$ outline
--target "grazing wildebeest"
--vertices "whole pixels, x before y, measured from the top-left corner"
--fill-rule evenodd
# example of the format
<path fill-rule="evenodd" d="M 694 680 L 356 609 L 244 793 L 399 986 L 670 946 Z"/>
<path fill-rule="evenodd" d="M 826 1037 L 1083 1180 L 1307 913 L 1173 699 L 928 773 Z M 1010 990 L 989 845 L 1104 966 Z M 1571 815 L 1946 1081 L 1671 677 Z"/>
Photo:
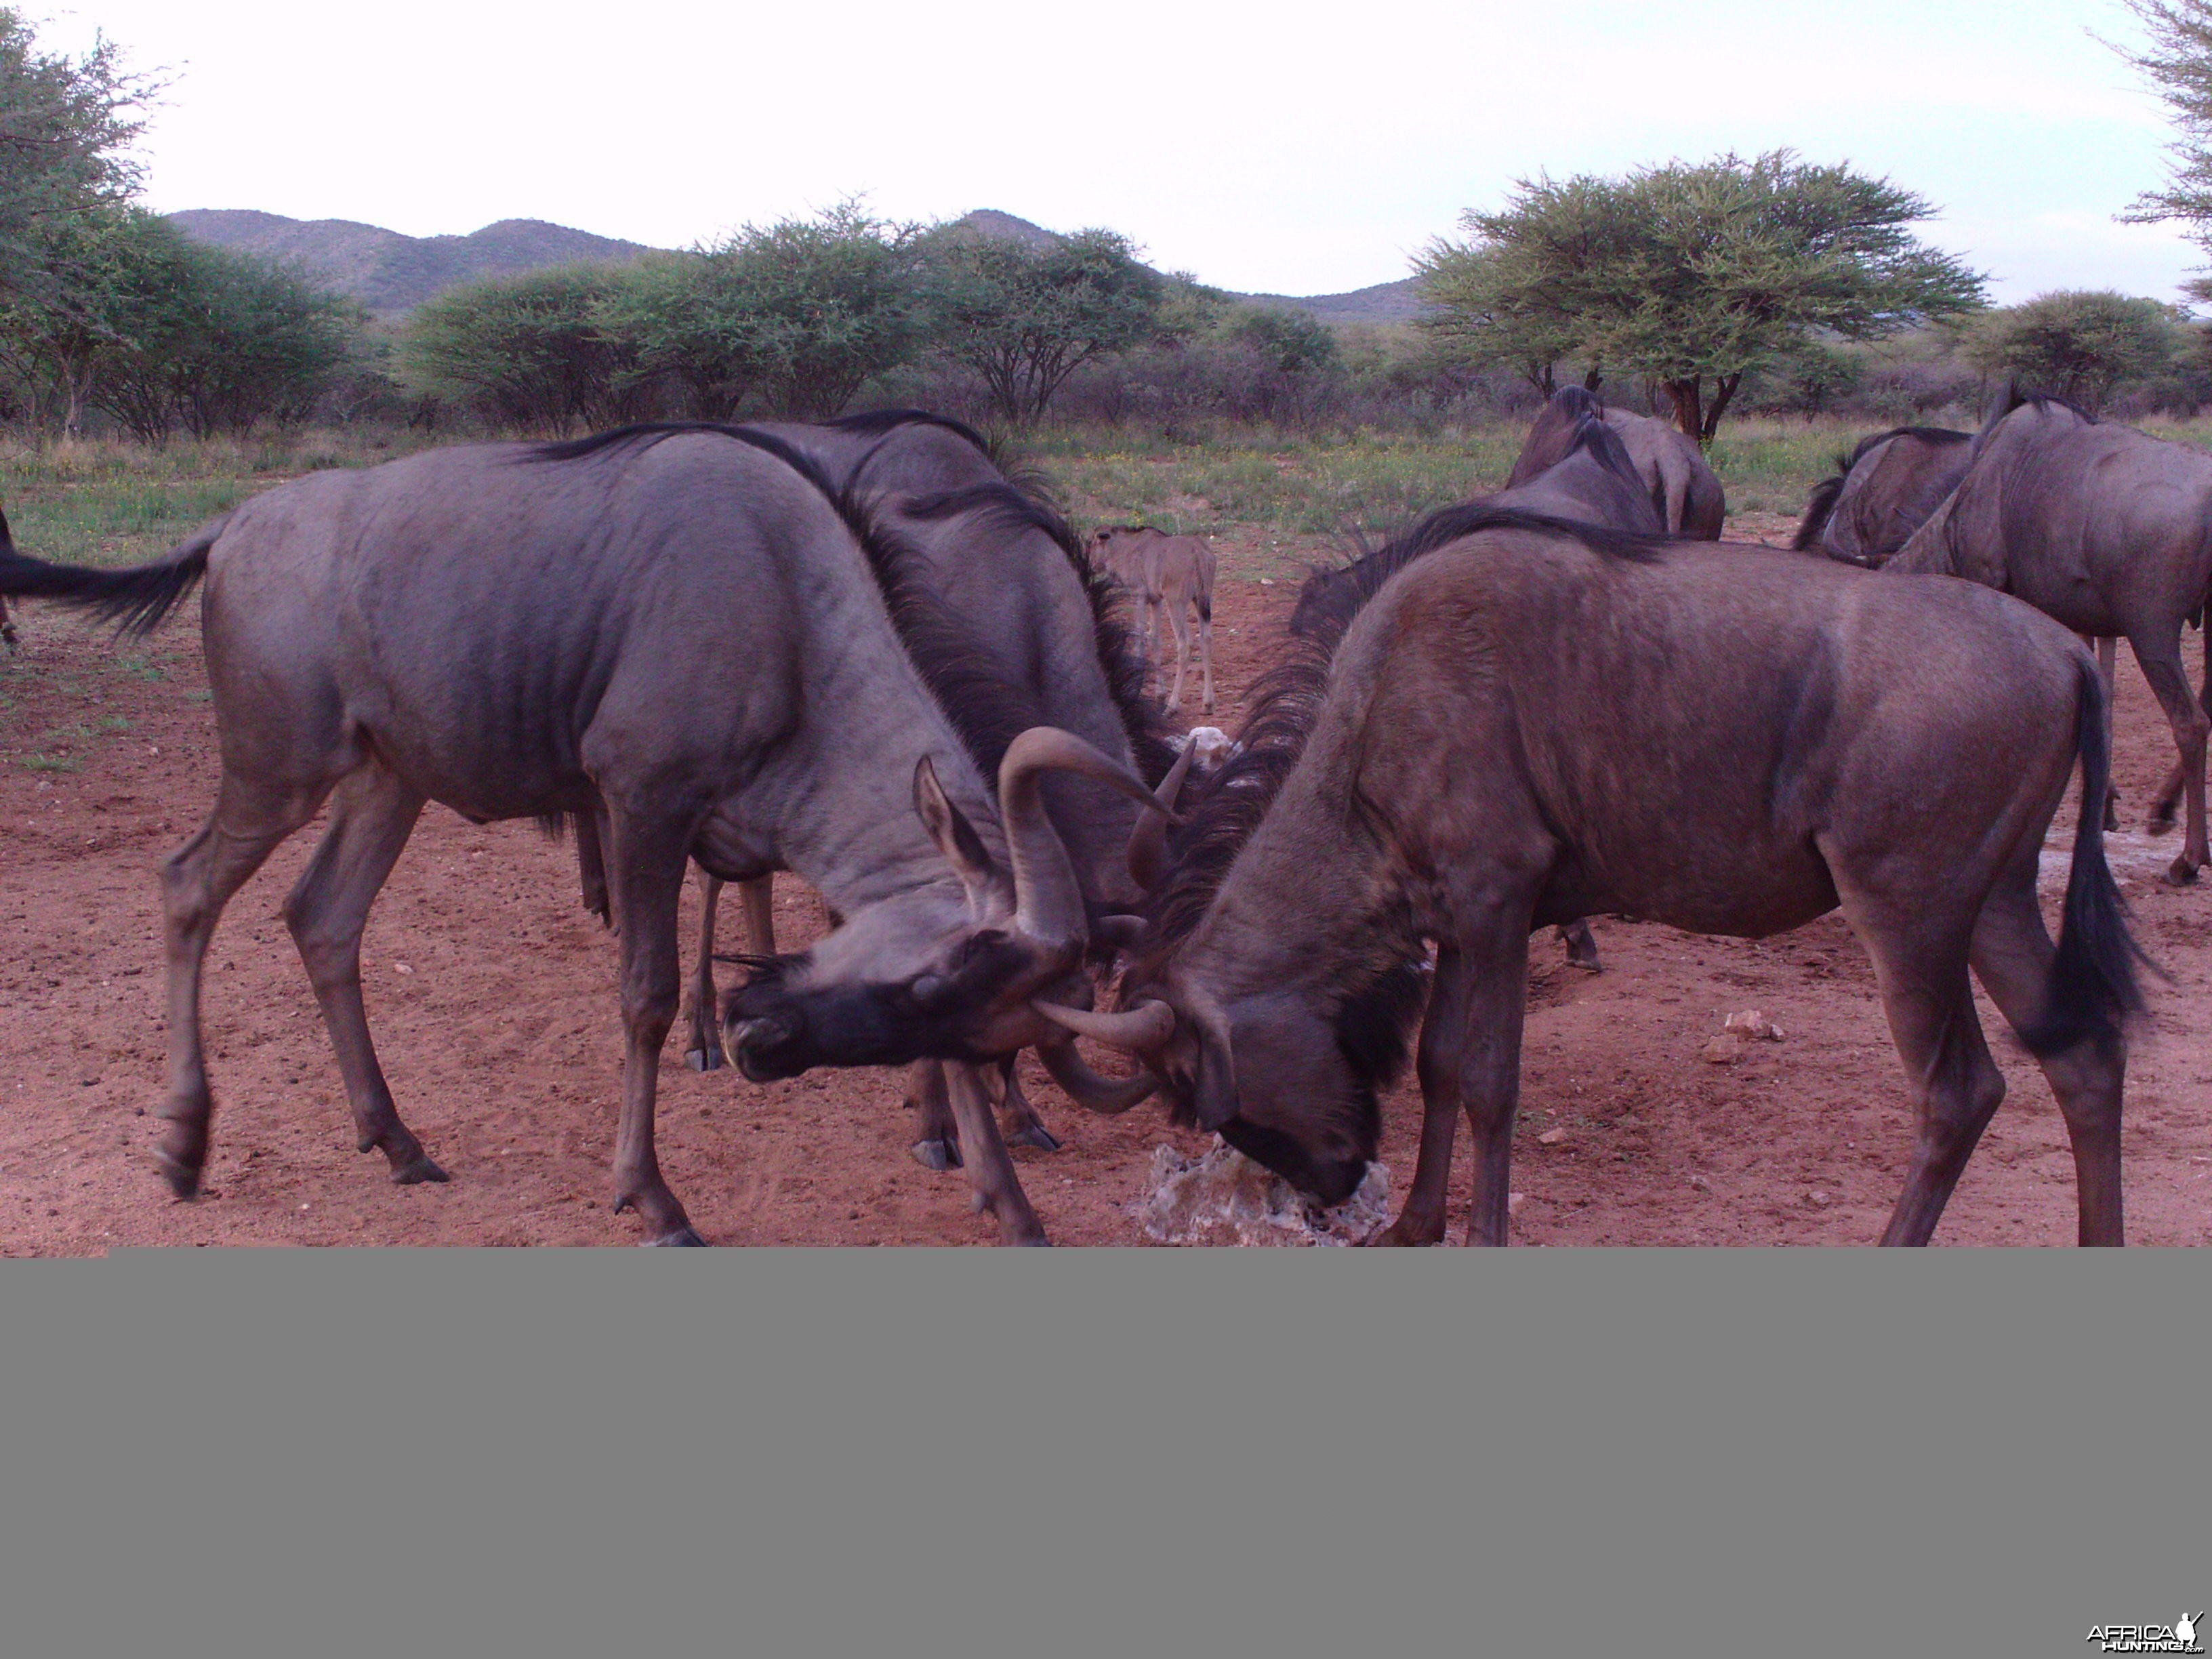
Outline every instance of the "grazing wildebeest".
<path fill-rule="evenodd" d="M 653 1243 L 699 1243 L 653 1152 L 659 1053 L 678 1007 L 677 901 L 690 857 L 726 880 L 789 867 L 822 890 L 845 923 L 799 958 L 778 958 L 732 1044 L 748 1077 L 789 1076 L 793 1053 L 846 1063 L 903 1064 L 927 1054 L 957 1060 L 952 1098 L 978 1199 L 1011 1241 L 1042 1238 L 1000 1139 L 974 1066 L 1054 1035 L 1026 1000 L 1045 987 L 1073 989 L 1088 941 L 1082 893 L 1038 793 L 1046 770 L 1073 768 L 1151 800 L 1140 780 L 1068 733 L 1036 727 L 1008 743 L 994 795 L 939 704 L 999 695 L 963 665 L 976 643 L 915 577 L 910 559 L 797 452 L 763 434 L 678 428 L 622 431 L 570 444 L 465 446 L 282 485 L 208 525 L 160 563 L 116 573 L 0 558 L 0 592 L 54 597 L 146 629 L 204 577 L 203 632 L 223 764 L 214 813 L 165 866 L 171 1068 L 159 1161 L 180 1197 L 198 1191 L 213 1108 L 198 1017 L 202 962 L 222 907 L 276 846 L 334 797 L 330 829 L 284 907 L 343 1073 L 362 1150 L 382 1149 L 398 1182 L 445 1178 L 398 1115 L 375 1059 L 362 1003 L 358 951 L 367 913 L 428 800 L 477 820 L 592 814 L 603 821 L 627 1042 L 614 1207 L 639 1209 Z"/>
<path fill-rule="evenodd" d="M 1725 493 L 1698 443 L 1672 422 L 1615 408 L 1606 408 L 1601 416 L 1620 438 L 1635 471 L 1650 494 L 1654 506 L 1667 532 L 1694 539 L 1716 540 L 1721 538 L 1726 515 Z"/>
<path fill-rule="evenodd" d="M 1836 473 L 1815 486 L 1791 546 L 1797 551 L 1820 550 L 1846 562 L 1878 565 L 1890 558 L 1932 514 L 1963 477 L 1971 459 L 1972 434 L 1937 428 L 1899 427 L 1864 438 L 1849 454 L 1838 455 Z"/>
<path fill-rule="evenodd" d="M 999 677 L 1012 700 L 951 699 L 947 709 L 986 775 L 997 766 L 1015 723 L 978 731 L 963 720 L 975 708 L 1023 708 L 1021 724 L 1042 724 L 1072 732 L 1150 781 L 1160 781 L 1176 764 L 1106 580 L 1091 569 L 1079 541 L 1060 517 L 1013 483 L 993 459 L 986 440 L 958 422 L 912 410 L 883 410 L 821 424 L 757 427 L 809 456 L 839 488 L 866 503 L 884 532 L 898 536 L 913 555 L 912 568 L 989 649 L 969 653 L 969 672 Z M 1073 775 L 1045 779 L 1044 804 L 1073 861 L 1087 912 L 1094 922 L 1133 910 L 1144 896 L 1127 863 L 1139 812 L 1118 791 Z M 722 1058 L 713 969 L 713 939 L 720 883 L 706 876 L 700 952 L 680 1021 L 688 1062 L 711 1070 Z M 914 1155 L 939 1170 L 962 1164 L 941 1061 L 916 1061 L 907 1090 L 921 1121 Z M 1051 1151 L 1060 1145 L 1022 1093 L 1011 1053 L 985 1073 L 1005 1111 L 1006 1139 Z M 1069 1042 L 1053 1042 L 1040 1053 L 1048 1071 L 1080 1101 L 1118 1107 L 1132 1085 L 1090 1074 Z M 766 957 L 775 951 L 769 875 L 742 885 L 746 954 Z M 588 905 L 592 903 L 595 837 L 579 824 Z"/>
<path fill-rule="evenodd" d="M 2119 1123 L 2133 951 L 2093 813 L 2078 826 L 2056 951 L 2037 906 L 2038 854 L 2077 758 L 2092 801 L 2107 771 L 2100 681 L 2079 641 L 2029 607 L 1964 583 L 1909 585 L 1783 552 L 1667 543 L 1477 505 L 1435 514 L 1374 568 L 1398 571 L 1351 615 L 1336 652 L 1286 662 L 1261 695 L 1240 756 L 1189 805 L 1152 943 L 1132 969 L 1121 1012 L 1041 1011 L 1141 1056 L 1180 1112 L 1327 1201 L 1351 1193 L 1377 1145 L 1376 1090 L 1400 1063 L 1419 988 L 1408 963 L 1431 941 L 1437 953 L 1418 1057 L 1425 1118 L 1407 1207 L 1379 1243 L 1439 1240 L 1455 1116 L 1466 1109 L 1478 1157 L 1469 1242 L 1504 1243 L 1530 928 L 1616 909 L 1698 933 L 1762 938 L 1840 907 L 1874 961 L 1887 1015 L 1919 1109 L 1918 1147 L 1883 1242 L 1924 1243 L 2004 1088 L 1975 1014 L 1968 969 L 2039 1054 L 2065 1116 L 2076 1164 L 2082 1242 L 2122 1242 Z"/>
<path fill-rule="evenodd" d="M 1176 645 L 1176 672 L 1165 703 L 1170 713 L 1178 710 L 1193 631 L 1193 611 L 1202 666 L 1202 707 L 1210 714 L 1215 708 L 1211 659 L 1212 604 L 1218 561 L 1203 536 L 1173 536 L 1146 526 L 1103 526 L 1095 532 L 1097 551 L 1109 572 L 1138 595 L 1141 605 L 1139 636 L 1159 687 L 1166 688 L 1164 654 L 1166 630 L 1171 628 Z"/>
<path fill-rule="evenodd" d="M 2178 802 L 2186 806 L 2184 843 L 2166 878 L 2188 884 L 2208 860 L 2205 798 L 2206 744 L 2212 729 L 2212 628 L 2205 631 L 2206 678 L 2192 695 L 2181 655 L 2181 632 L 2191 619 L 2202 621 L 2212 586 L 2212 455 L 2101 422 L 2057 398 L 2027 398 L 1998 414 L 1973 441 L 1972 463 L 1951 494 L 1899 552 L 1881 567 L 1889 572 L 1956 575 L 2016 596 L 2079 634 L 2102 639 L 2125 637 L 2171 725 L 2179 760 L 2154 799 L 2149 822 L 2154 833 L 2171 826 Z"/>
<path fill-rule="evenodd" d="M 1504 490 L 1481 502 L 1635 533 L 1662 534 L 1665 529 L 1657 503 L 1644 492 L 1626 448 L 1590 392 L 1581 386 L 1558 389 L 1534 421 Z M 1310 641 L 1340 634 L 1344 606 L 1360 604 L 1358 595 L 1379 580 L 1369 561 L 1387 556 L 1387 548 L 1334 569 L 1317 570 L 1307 579 L 1290 625 L 1292 635 Z M 1595 974 L 1603 969 L 1596 940 L 1586 919 L 1577 918 L 1557 928 L 1571 964 Z"/>

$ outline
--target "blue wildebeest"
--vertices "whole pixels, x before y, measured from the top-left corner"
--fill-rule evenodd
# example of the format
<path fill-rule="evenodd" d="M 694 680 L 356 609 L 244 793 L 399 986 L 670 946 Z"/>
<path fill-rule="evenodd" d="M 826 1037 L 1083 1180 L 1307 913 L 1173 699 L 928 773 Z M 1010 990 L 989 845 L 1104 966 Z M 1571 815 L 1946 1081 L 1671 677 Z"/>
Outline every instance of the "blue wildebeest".
<path fill-rule="evenodd" d="M 1047 772 L 1072 769 L 1151 802 L 1141 780 L 1071 734 L 1038 726 L 1012 738 L 992 790 L 941 705 L 1000 698 L 1000 683 L 968 667 L 979 645 L 913 573 L 911 556 L 791 447 L 760 433 L 659 429 L 617 433 L 562 446 L 459 446 L 361 471 L 323 472 L 268 492 L 204 527 L 161 562 L 120 573 L 68 568 L 0 552 L 0 592 L 50 597 L 149 629 L 204 577 L 203 632 L 223 768 L 214 812 L 161 871 L 167 934 L 170 1074 L 158 1160 L 179 1196 L 198 1190 L 213 1108 L 198 1012 L 204 951 L 224 904 L 277 845 L 331 800 L 331 827 L 284 907 L 343 1073 L 362 1151 L 380 1149 L 401 1183 L 446 1178 L 398 1115 L 374 1055 L 362 1001 L 358 953 L 365 916 L 428 800 L 477 820 L 591 815 L 603 824 L 627 1045 L 614 1206 L 638 1210 L 654 1243 L 700 1242 L 656 1163 L 653 1123 L 659 1053 L 678 1006 L 677 903 L 688 858 L 726 880 L 790 868 L 823 892 L 844 921 L 803 956 L 782 959 L 733 1045 L 750 1075 L 779 1074 L 774 1057 L 797 1049 L 847 1063 L 903 1064 L 927 1054 L 955 1060 L 952 1101 L 977 1198 L 1012 1243 L 1043 1237 L 1012 1170 L 975 1066 L 1055 1034 L 1027 1005 L 1043 988 L 1080 998 L 1088 917 L 1073 869 L 1039 797 Z"/>
<path fill-rule="evenodd" d="M 2028 606 L 1964 583 L 1908 584 L 1784 552 L 1656 541 L 1486 506 L 1441 512 L 1380 556 L 1334 611 L 1341 643 L 1283 663 L 1261 693 L 1239 755 L 1190 802 L 1151 945 L 1139 955 L 1120 1012 L 1040 1011 L 1137 1054 L 1164 1082 L 1172 1109 L 1326 1200 L 1349 1194 L 1376 1147 L 1378 1103 L 1422 1000 L 1413 963 L 1429 942 L 1437 951 L 1417 1061 L 1425 1108 L 1417 1168 L 1403 1212 L 1377 1242 L 1439 1240 L 1456 1116 L 1467 1114 L 1477 1157 L 1470 1243 L 1504 1243 L 1529 930 L 1598 911 L 1620 911 L 1702 933 L 1763 938 L 1839 908 L 1869 954 L 1920 1117 L 1917 1151 L 1883 1242 L 1924 1243 L 2004 1088 L 1973 1008 L 1969 969 L 2043 1061 L 2075 1152 L 2082 1243 L 2120 1243 L 2124 1018 L 2135 1006 L 2132 951 L 2093 811 L 2083 811 L 2055 951 L 2036 902 L 2039 852 L 2077 759 L 2092 802 L 2107 772 L 2100 680 L 2080 641 Z"/>
<path fill-rule="evenodd" d="M 1001 469 L 986 440 L 960 422 L 914 410 L 884 410 L 816 425 L 778 424 L 756 428 L 810 457 L 838 487 L 865 505 L 882 535 L 896 537 L 908 554 L 903 568 L 969 626 L 970 647 L 958 657 L 966 676 L 998 681 L 995 696 L 951 695 L 943 700 L 972 757 L 988 775 L 1023 726 L 1043 724 L 1070 732 L 1150 781 L 1161 781 L 1176 764 L 1107 581 L 1092 569 L 1070 526 Z M 1133 911 L 1146 891 L 1129 860 L 1157 860 L 1158 815 L 1142 813 L 1115 788 L 1068 773 L 1043 779 L 1042 798 L 1071 856 L 1097 945 L 1110 950 L 1111 917 Z M 688 1061 L 711 1070 L 724 1056 L 713 970 L 714 928 L 720 882 L 706 877 L 700 951 L 679 1023 Z M 934 1170 L 962 1164 L 943 1063 L 924 1060 L 912 1067 L 907 1092 L 921 1121 L 914 1155 Z M 1122 1110 L 1147 1085 L 1092 1074 L 1068 1040 L 1055 1040 L 1039 1051 L 1047 1069 L 1079 1103 L 1098 1110 Z M 984 1074 L 1006 1110 L 1006 1139 L 1049 1150 L 1060 1144 L 1022 1095 L 1011 1053 Z M 768 875 L 741 884 L 747 954 L 763 958 L 775 952 Z M 577 824 L 587 906 L 605 912 L 595 828 L 588 817 Z"/>
<path fill-rule="evenodd" d="M 2154 799 L 2148 823 L 2154 834 L 2171 827 L 2178 805 L 2186 809 L 2183 846 L 2165 877 L 2176 885 L 2191 882 L 2208 860 L 2205 795 L 2206 745 L 2212 731 L 2212 628 L 2204 630 L 2205 678 L 2192 694 L 2180 651 L 2183 629 L 2193 620 L 2202 623 L 2212 587 L 2212 455 L 2098 421 L 2061 399 L 2014 394 L 1972 441 L 1971 463 L 1948 497 L 1882 568 L 1892 572 L 1959 576 L 2016 596 L 2078 633 L 2106 641 L 2124 636 L 2171 726 L 2179 760 Z"/>

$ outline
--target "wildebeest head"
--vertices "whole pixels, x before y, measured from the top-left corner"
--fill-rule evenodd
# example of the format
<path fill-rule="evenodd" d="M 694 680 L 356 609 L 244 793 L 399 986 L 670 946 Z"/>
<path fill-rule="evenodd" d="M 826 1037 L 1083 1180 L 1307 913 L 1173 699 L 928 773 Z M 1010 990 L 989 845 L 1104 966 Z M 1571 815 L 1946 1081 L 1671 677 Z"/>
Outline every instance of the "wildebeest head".
<path fill-rule="evenodd" d="M 1340 1203 L 1358 1188 L 1376 1150 L 1381 1127 L 1377 1089 L 1389 1084 L 1403 1061 L 1405 1030 L 1425 992 L 1425 974 L 1411 963 L 1391 966 L 1367 988 L 1349 997 L 1322 987 L 1291 985 L 1218 995 L 1196 963 L 1185 962 L 1131 994 L 1125 1011 L 1095 1014 L 1039 1000 L 1037 1009 L 1057 1023 L 1130 1052 L 1160 1081 L 1175 1119 L 1211 1132 L 1325 1203 Z"/>
<path fill-rule="evenodd" d="M 1104 781 L 1151 807 L 1158 803 L 1134 774 L 1066 732 L 1036 726 L 1014 739 L 999 770 L 999 797 L 1007 852 L 1003 867 L 946 793 L 927 757 L 916 765 L 913 794 L 917 814 L 957 878 L 926 882 L 858 909 L 807 951 L 754 963 L 749 981 L 726 994 L 720 1012 L 726 1050 L 753 1081 L 795 1076 L 817 1066 L 897 1066 L 921 1058 L 980 1060 L 1062 1036 L 1060 1030 L 1029 1006 L 1036 996 L 1075 997 L 1089 933 L 1085 909 L 1072 862 L 1044 810 L 1038 784 L 1046 770 L 1072 770 Z"/>

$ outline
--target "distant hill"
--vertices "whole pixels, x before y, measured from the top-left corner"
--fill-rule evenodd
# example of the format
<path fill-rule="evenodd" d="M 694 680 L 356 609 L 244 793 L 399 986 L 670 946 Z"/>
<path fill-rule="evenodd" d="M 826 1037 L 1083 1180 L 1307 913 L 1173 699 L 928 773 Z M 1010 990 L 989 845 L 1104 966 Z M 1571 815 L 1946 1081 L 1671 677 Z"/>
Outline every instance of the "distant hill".
<path fill-rule="evenodd" d="M 1408 322 L 1418 317 L 1423 309 L 1417 295 L 1414 278 L 1408 277 L 1343 293 L 1310 296 L 1231 292 L 1230 298 L 1255 304 L 1305 310 L 1323 322 L 1333 324 Z M 1060 240 L 1059 234 L 1018 216 L 995 210 L 976 210 L 957 222 L 981 234 L 1015 240 L 1032 247 L 1046 246 Z"/>
<path fill-rule="evenodd" d="M 404 312 L 449 287 L 489 276 L 508 276 L 570 263 L 625 263 L 650 250 L 641 245 L 593 234 L 537 220 L 504 220 L 464 236 L 411 237 L 378 227 L 341 220 L 301 221 L 258 211 L 199 210 L 167 216 L 186 235 L 205 243 L 294 262 L 363 304 L 373 313 L 389 315 Z"/>
<path fill-rule="evenodd" d="M 182 232 L 201 242 L 294 262 L 381 316 L 402 313 L 448 288 L 484 277 L 508 276 L 570 263 L 625 263 L 653 250 L 635 243 L 597 235 L 538 220 L 504 220 L 465 236 L 410 237 L 382 228 L 343 220 L 302 221 L 258 211 L 197 210 L 167 216 Z M 1231 293 L 1232 300 L 1302 309 L 1330 324 L 1409 321 L 1420 313 L 1413 279 L 1406 278 L 1346 293 L 1310 296 Z M 957 222 L 979 234 L 1042 248 L 1061 239 L 1059 234 L 1004 211 L 985 209 L 969 212 Z"/>

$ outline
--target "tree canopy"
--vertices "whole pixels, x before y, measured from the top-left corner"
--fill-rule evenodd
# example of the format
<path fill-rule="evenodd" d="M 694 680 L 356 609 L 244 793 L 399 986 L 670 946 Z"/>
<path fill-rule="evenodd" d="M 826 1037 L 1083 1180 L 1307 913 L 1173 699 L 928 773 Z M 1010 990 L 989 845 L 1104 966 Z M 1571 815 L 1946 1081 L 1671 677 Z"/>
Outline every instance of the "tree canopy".
<path fill-rule="evenodd" d="M 2182 313 L 2154 300 L 2127 296 L 2115 291 L 2056 291 L 1974 319 L 1961 331 L 1967 359 L 1986 374 L 2008 374 L 2034 390 L 2056 393 L 2095 413 L 2117 386 L 2126 381 L 2150 378 L 2175 366 L 2188 349 Z"/>
<path fill-rule="evenodd" d="M 1137 260 L 1129 240 L 1108 229 L 1085 229 L 1042 248 L 981 234 L 957 223 L 933 233 L 924 242 L 923 301 L 938 349 L 984 380 L 1000 412 L 1012 422 L 1024 423 L 1041 415 L 1070 374 L 1096 357 L 1128 349 L 1152 336 L 1168 289 L 1164 279 Z"/>
<path fill-rule="evenodd" d="M 632 349 L 642 370 L 670 378 L 697 418 L 727 419 L 750 399 L 787 419 L 834 416 L 872 378 L 910 359 L 921 343 L 921 319 L 915 278 L 917 231 L 875 219 L 849 200 L 812 219 L 787 219 L 765 227 L 748 227 L 714 246 L 649 261 L 617 286 L 601 311 L 602 329 Z"/>
<path fill-rule="evenodd" d="M 1923 244 L 1907 228 L 1933 213 L 1924 198 L 1849 167 L 1808 163 L 1783 149 L 1746 160 L 1732 153 L 1698 165 L 1673 162 L 1615 179 L 1524 179 L 1502 210 L 1462 215 L 1463 240 L 1436 241 L 1417 259 L 1417 273 L 1436 316 L 1431 325 L 1480 360 L 1512 364 L 1547 391 L 1555 362 L 1579 358 L 1595 380 L 1604 373 L 1630 373 L 1663 386 L 1684 432 L 1709 441 L 1746 374 L 1776 362 L 1808 338 L 1870 339 L 1925 320 L 1970 312 L 1984 304 L 1984 279 L 1951 256 Z"/>
<path fill-rule="evenodd" d="M 2166 187 L 2142 192 L 2120 218 L 2133 222 L 2179 222 L 2200 249 L 2212 255 L 2212 0 L 2124 0 L 2148 35 L 2148 45 L 2142 49 L 2114 48 L 2154 83 L 2172 114 L 2178 134 L 2169 147 L 2171 169 Z M 2187 286 L 2194 298 L 2212 300 L 2212 277 L 2200 277 Z"/>
<path fill-rule="evenodd" d="M 119 208 L 137 189 L 141 170 L 129 147 L 143 127 L 143 107 L 159 88 L 153 79 L 125 71 L 118 49 L 102 37 L 80 58 L 40 50 L 33 27 L 15 8 L 0 6 L 0 291 L 48 304 L 66 303 L 67 278 L 77 269 L 70 261 L 81 250 L 69 240 L 69 228 L 99 210 Z"/>

